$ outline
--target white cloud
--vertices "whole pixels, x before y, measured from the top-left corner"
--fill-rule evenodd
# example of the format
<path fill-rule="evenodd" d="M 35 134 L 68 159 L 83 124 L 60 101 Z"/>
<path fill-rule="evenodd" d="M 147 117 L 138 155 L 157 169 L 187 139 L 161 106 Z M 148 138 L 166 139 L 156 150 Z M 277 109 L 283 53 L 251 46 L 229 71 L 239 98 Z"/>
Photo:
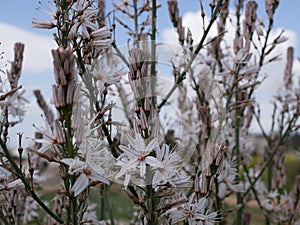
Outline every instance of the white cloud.
<path fill-rule="evenodd" d="M 4 23 L 0 23 L 0 52 L 4 52 L 4 61 L 12 61 L 14 57 L 14 44 L 17 42 L 21 42 L 25 44 L 24 58 L 20 83 L 26 91 L 25 96 L 29 102 L 26 106 L 26 114 L 23 122 L 10 129 L 10 133 L 12 141 L 9 144 L 15 147 L 17 138 L 16 133 L 20 131 L 24 133 L 24 146 L 29 144 L 27 137 L 33 137 L 34 132 L 37 131 L 33 128 L 32 124 L 39 126 L 43 125 L 44 122 L 41 117 L 42 111 L 38 106 L 32 92 L 35 89 L 40 89 L 48 103 L 51 97 L 51 85 L 54 81 L 53 68 L 51 49 L 57 48 L 57 47 L 50 34 L 49 36 L 37 34 L 13 25 Z M 8 64 L 6 69 L 10 70 L 10 65 Z"/>
<path fill-rule="evenodd" d="M 51 36 L 47 36 L 33 33 L 21 28 L 8 24 L 4 23 L 0 23 L 0 43 L 1 41 L 0 50 L 6 52 L 4 56 L 6 60 L 13 60 L 13 51 L 14 43 L 21 42 L 25 44 L 24 60 L 23 69 L 25 72 L 34 73 L 38 73 L 46 71 L 52 68 L 52 62 L 51 49 L 56 48 L 55 43 Z"/>

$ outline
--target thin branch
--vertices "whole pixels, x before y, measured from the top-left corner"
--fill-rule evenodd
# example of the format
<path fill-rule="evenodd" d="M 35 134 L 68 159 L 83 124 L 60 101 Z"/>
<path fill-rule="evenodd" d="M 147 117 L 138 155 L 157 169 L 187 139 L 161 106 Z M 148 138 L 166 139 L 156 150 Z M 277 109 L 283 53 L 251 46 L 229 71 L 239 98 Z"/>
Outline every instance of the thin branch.
<path fill-rule="evenodd" d="M 26 177 L 25 177 L 20 169 L 14 161 L 2 139 L 0 139 L 0 143 L 1 147 L 5 154 L 5 156 L 15 171 L 16 175 L 20 178 L 24 185 L 26 190 L 30 195 L 45 211 L 47 213 L 54 219 L 59 223 L 62 224 L 65 222 L 51 210 L 37 195 L 32 189 L 30 185 L 27 181 Z"/>
<path fill-rule="evenodd" d="M 207 27 L 205 30 L 203 35 L 197 47 L 193 53 L 190 60 L 187 64 L 184 69 L 179 76 L 177 80 L 168 93 L 158 106 L 157 108 L 160 109 L 166 104 L 168 100 L 174 92 L 178 87 L 180 83 L 184 80 L 187 72 L 190 68 L 192 64 L 196 58 L 200 51 L 203 47 L 204 45 L 204 41 L 205 41 L 212 26 L 217 18 L 217 16 L 222 5 L 223 1 L 218 1 L 218 4 Z"/>

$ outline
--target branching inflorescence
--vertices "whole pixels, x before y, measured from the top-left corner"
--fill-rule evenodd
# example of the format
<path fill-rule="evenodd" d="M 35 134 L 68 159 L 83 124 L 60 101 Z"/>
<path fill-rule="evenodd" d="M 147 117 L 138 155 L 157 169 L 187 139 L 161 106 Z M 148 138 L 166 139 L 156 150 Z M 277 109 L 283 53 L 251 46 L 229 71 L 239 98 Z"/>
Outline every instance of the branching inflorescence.
<path fill-rule="evenodd" d="M 1 146 L 0 177 L 0 216 L 1 224 L 122 224 L 147 224 L 151 225 L 168 224 L 210 225 L 215 224 L 250 224 L 251 215 L 245 209 L 249 202 L 254 200 L 268 224 L 300 224 L 299 203 L 299 175 L 291 192 L 286 189 L 285 157 L 287 152 L 286 141 L 298 129 L 300 91 L 293 77 L 293 47 L 287 48 L 287 60 L 282 87 L 273 98 L 274 107 L 270 132 L 266 130 L 260 115 L 259 102 L 254 96 L 264 79 L 264 66 L 279 59 L 278 55 L 273 55 L 274 49 L 286 39 L 282 32 L 274 39 L 271 34 L 279 1 L 265 0 L 266 20 L 262 21 L 257 12 L 259 6 L 256 1 L 237 1 L 234 13 L 228 0 L 212 1 L 207 5 L 201 0 L 199 7 L 202 31 L 201 37 L 195 36 L 180 14 L 179 7 L 181 3 L 174 0 L 160 3 L 156 1 L 121 0 L 113 3 L 114 10 L 107 14 L 105 10 L 106 1 L 98 0 L 53 0 L 50 20 L 33 20 L 32 27 L 53 30 L 57 48 L 52 50 L 54 77 L 52 88 L 52 105 L 48 105 L 40 90 L 33 91 L 46 119 L 44 127 L 37 126 L 33 145 L 23 149 L 23 136 L 20 132 L 16 158 L 14 151 L 8 150 L 9 128 L 21 122 L 25 115 L 24 104 L 29 103 L 24 97 L 23 87 L 19 84 L 22 68 L 24 45 L 20 43 L 15 44 L 15 57 L 11 64 L 11 69 L 6 71 L 1 66 L 0 101 L 1 115 L 0 142 Z M 173 45 L 172 49 L 162 49 L 168 54 L 172 54 L 169 63 L 169 81 L 161 83 L 163 70 L 159 66 L 158 47 L 165 44 L 158 42 L 158 10 L 167 10 L 178 39 L 178 45 Z M 111 204 L 111 192 L 117 188 L 135 205 L 129 218 L 117 218 L 116 205 Z M 250 129 L 255 121 L 258 125 L 266 144 L 265 149 L 255 148 Z M 42 198 L 50 181 L 55 183 L 49 191 L 56 196 L 48 202 Z M 123 36 L 126 30 L 128 42 L 125 48 L 118 44 L 118 32 Z M 43 165 L 54 168 L 51 174 L 43 173 Z M 262 160 L 253 166 L 254 158 L 261 155 Z M 234 31 L 230 40 L 226 37 L 230 30 Z M 263 174 L 267 174 L 267 179 L 263 181 Z M 234 205 L 229 202 L 236 198 Z"/>

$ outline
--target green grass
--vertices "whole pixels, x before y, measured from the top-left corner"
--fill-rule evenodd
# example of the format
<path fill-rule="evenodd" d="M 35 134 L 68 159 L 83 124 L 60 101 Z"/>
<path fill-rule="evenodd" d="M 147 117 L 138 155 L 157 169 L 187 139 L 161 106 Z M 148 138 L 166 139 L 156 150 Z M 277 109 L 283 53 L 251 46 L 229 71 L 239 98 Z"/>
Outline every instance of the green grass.
<path fill-rule="evenodd" d="M 132 218 L 134 209 L 134 206 L 131 200 L 121 189 L 121 185 L 119 184 L 113 184 L 110 189 L 109 193 L 109 197 L 111 205 L 113 210 L 113 214 L 115 218 L 119 218 L 117 219 L 119 220 L 129 221 Z"/>
<path fill-rule="evenodd" d="M 300 161 L 299 157 L 292 153 L 288 153 L 290 154 L 286 154 L 285 158 L 286 176 L 286 186 L 288 190 L 291 190 L 295 182 L 295 177 L 298 175 L 300 175 Z"/>
<path fill-rule="evenodd" d="M 251 214 L 250 221 L 250 225 L 264 225 L 265 223 L 265 218 L 261 211 L 260 210 L 257 206 L 249 206 L 249 205 L 245 207 L 244 211 L 245 213 L 249 213 Z M 226 217 L 226 221 L 227 221 L 226 225 L 230 225 L 234 224 L 236 216 L 236 211 L 233 212 L 232 212 Z M 229 208 L 231 208 L 235 206 L 230 204 L 226 206 Z"/>
<path fill-rule="evenodd" d="M 285 155 L 285 160 L 286 178 L 286 187 L 289 192 L 293 187 L 295 181 L 295 177 L 298 175 L 300 175 L 300 158 L 293 153 L 289 152 Z M 249 163 L 250 167 L 254 167 L 259 161 L 262 156 L 258 155 L 252 158 L 254 159 Z M 267 181 L 267 168 L 262 175 L 262 179 L 265 183 Z"/>

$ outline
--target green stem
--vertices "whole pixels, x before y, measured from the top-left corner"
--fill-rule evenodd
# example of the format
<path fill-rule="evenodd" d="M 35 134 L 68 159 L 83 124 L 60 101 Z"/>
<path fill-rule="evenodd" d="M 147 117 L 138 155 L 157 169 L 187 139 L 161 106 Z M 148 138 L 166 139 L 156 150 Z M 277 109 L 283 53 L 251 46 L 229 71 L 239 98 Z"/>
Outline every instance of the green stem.
<path fill-rule="evenodd" d="M 112 212 L 112 208 L 110 204 L 107 192 L 107 187 L 108 186 L 104 185 L 105 192 L 103 196 L 105 205 L 106 207 L 106 209 L 109 215 L 110 220 L 111 224 L 110 222 L 111 225 L 115 225 L 114 220 L 113 214 Z"/>
<path fill-rule="evenodd" d="M 240 170 L 240 128 L 240 112 L 238 104 L 236 107 L 237 107 L 235 113 L 235 150 L 236 162 L 237 178 L 238 183 L 239 181 L 239 177 L 238 177 Z M 237 200 L 237 204 L 241 204 L 242 206 L 237 211 L 237 223 L 238 225 L 242 224 L 243 214 L 243 198 L 241 192 L 237 192 L 237 196 L 236 194 Z M 236 86 L 236 103 L 237 105 L 239 100 L 238 97 L 238 83 Z"/>
<path fill-rule="evenodd" d="M 77 199 L 74 195 L 73 193 L 71 197 L 72 207 L 72 217 L 73 223 L 71 224 L 76 225 L 78 224 L 77 209 Z"/>
<path fill-rule="evenodd" d="M 156 210 L 156 201 L 154 197 L 155 192 L 151 184 L 146 186 L 146 192 L 147 206 L 147 210 L 149 210 L 149 212 L 147 212 L 146 219 L 147 217 L 148 223 L 150 225 L 156 225 L 158 224 Z"/>
<path fill-rule="evenodd" d="M 239 173 L 240 175 L 240 166 L 241 162 L 240 149 L 240 122 L 241 114 L 242 110 L 240 110 L 239 101 L 239 76 L 238 78 L 239 72 L 239 66 L 238 65 L 238 69 L 235 73 L 235 79 L 236 85 L 234 91 L 235 89 L 235 102 L 236 106 L 235 113 L 235 146 L 236 166 L 237 174 L 238 174 L 236 178 L 237 182 L 240 182 Z M 237 192 L 236 195 L 237 200 L 237 204 L 242 206 L 237 210 L 236 220 L 236 224 L 238 225 L 242 225 L 243 221 L 243 212 L 244 208 L 243 199 L 241 192 Z M 236 34 L 239 38 L 241 36 L 240 31 L 241 27 L 240 26 L 240 22 L 241 12 L 244 2 L 244 0 L 239 0 L 236 9 L 237 25 Z"/>
<path fill-rule="evenodd" d="M 133 0 L 134 17 L 134 23 L 135 29 L 134 38 L 134 42 L 136 45 L 138 49 L 139 47 L 140 36 L 139 34 L 138 27 L 139 29 L 138 18 L 138 11 L 137 0 Z"/>
<path fill-rule="evenodd" d="M 150 68 L 151 80 L 151 94 L 154 96 L 155 96 L 155 81 L 154 77 L 156 76 L 156 27 L 157 15 L 156 0 L 152 0 L 152 21 L 151 40 L 151 64 Z M 152 101 L 153 106 L 157 105 L 156 104 L 156 97 L 154 97 L 153 96 Z"/>
<path fill-rule="evenodd" d="M 61 39 L 61 45 L 65 48 L 69 47 L 68 46 L 68 41 L 69 23 L 69 12 L 68 7 L 69 9 L 69 5 L 68 1 L 64 0 L 62 0 L 61 3 L 61 16 L 58 17 L 58 20 L 61 19 L 61 23 L 57 23 L 61 26 L 58 26 L 59 31 L 58 32 Z M 59 20 L 58 22 L 60 22 Z"/>
<path fill-rule="evenodd" d="M 158 106 L 157 108 L 160 109 L 166 104 L 168 100 L 177 88 L 179 85 L 185 78 L 187 72 L 190 68 L 192 64 L 196 58 L 200 51 L 203 47 L 204 45 L 204 41 L 205 41 L 212 26 L 217 18 L 217 16 L 222 5 L 222 2 L 224 1 L 218 1 L 218 3 L 215 10 L 207 27 L 204 31 L 203 35 L 197 46 L 197 47 L 193 53 L 190 60 L 189 61 L 186 65 L 184 69 L 179 76 L 176 82 L 175 82 L 170 90 L 165 97 Z"/>
<path fill-rule="evenodd" d="M 259 173 L 255 178 L 249 188 L 244 192 L 243 196 L 245 197 L 253 187 L 260 178 L 264 172 L 267 167 L 268 169 L 269 164 L 273 161 L 273 158 L 277 152 L 278 147 L 283 144 L 286 139 L 288 135 L 289 131 L 293 125 L 297 120 L 298 116 L 296 115 L 294 115 L 294 116 L 291 120 L 286 130 L 279 141 L 277 145 L 273 148 L 274 150 L 270 153 L 267 161 Z M 268 139 L 268 149 L 271 150 L 272 150 L 271 145 L 271 140 Z"/>
<path fill-rule="evenodd" d="M 218 214 L 218 219 L 220 219 L 216 222 L 220 225 L 224 225 L 223 224 L 222 218 L 220 213 L 221 211 L 221 200 L 219 196 L 219 187 L 218 178 L 216 175 L 214 178 L 214 181 L 216 189 L 216 194 L 215 192 L 216 198 L 216 211 Z"/>
<path fill-rule="evenodd" d="M 99 211 L 100 215 L 98 216 L 100 216 L 100 220 L 104 220 L 105 218 L 105 212 L 104 214 L 105 210 L 105 205 L 104 198 L 105 194 L 103 188 L 105 187 L 101 186 L 100 187 L 100 196 L 101 196 L 100 200 L 100 204 Z"/>
<path fill-rule="evenodd" d="M 257 78 L 263 66 L 265 59 L 266 54 L 265 56 L 266 49 L 268 45 L 268 41 L 273 27 L 273 21 L 269 21 L 268 28 L 266 34 L 265 40 L 260 54 L 259 63 L 259 67 L 256 74 L 255 78 Z M 255 87 L 252 87 L 249 92 L 248 97 L 248 99 L 251 99 L 254 92 Z M 275 13 L 275 9 L 274 8 L 273 13 Z"/>
<path fill-rule="evenodd" d="M 267 178 L 268 191 L 270 192 L 272 188 L 272 184 L 273 172 L 273 160 L 269 163 L 268 168 L 268 180 Z"/>
<path fill-rule="evenodd" d="M 65 109 L 65 116 L 66 114 L 65 121 L 65 129 L 66 143 L 67 157 L 70 158 L 74 158 L 75 156 L 75 150 L 72 141 L 73 137 L 71 123 L 72 110 L 72 106 L 67 106 Z M 71 213 L 70 217 L 72 218 L 72 223 L 73 225 L 77 225 L 78 223 L 78 218 L 77 213 L 78 215 L 77 199 L 74 195 L 73 192 L 70 196 L 71 210 L 72 211 L 68 213 Z M 71 185 L 72 186 L 73 186 L 76 180 L 76 179 L 75 175 L 67 175 L 66 179 L 70 181 Z M 68 189 L 71 186 L 69 185 L 65 187 Z M 69 182 L 66 183 L 69 184 Z"/>
<path fill-rule="evenodd" d="M 7 218 L 3 213 L 2 210 L 2 206 L 0 210 L 0 215 L 1 221 L 2 221 L 4 225 L 10 225 L 10 224 Z"/>
<path fill-rule="evenodd" d="M 264 209 L 259 198 L 257 194 L 257 191 L 256 191 L 250 176 L 249 173 L 248 169 L 246 165 L 243 165 L 244 171 L 245 169 L 246 176 L 249 182 L 251 187 L 252 187 L 251 189 L 255 199 L 257 201 L 258 205 L 262 212 L 264 211 Z"/>
<path fill-rule="evenodd" d="M 25 177 L 22 172 L 17 165 L 10 154 L 9 151 L 4 143 L 2 139 L 0 139 L 0 143 L 1 147 L 4 152 L 5 156 L 15 171 L 16 175 L 20 178 L 23 183 L 25 187 L 25 189 L 36 202 L 40 205 L 43 210 L 47 213 L 54 219 L 59 223 L 62 224 L 65 222 L 60 218 L 52 211 L 47 206 L 37 195 L 32 189 L 30 185 Z"/>
<path fill-rule="evenodd" d="M 116 46 L 116 41 L 113 41 L 112 46 L 115 50 L 117 54 L 125 64 L 128 68 L 129 67 L 129 63 L 126 58 L 121 52 L 117 45 Z"/>

